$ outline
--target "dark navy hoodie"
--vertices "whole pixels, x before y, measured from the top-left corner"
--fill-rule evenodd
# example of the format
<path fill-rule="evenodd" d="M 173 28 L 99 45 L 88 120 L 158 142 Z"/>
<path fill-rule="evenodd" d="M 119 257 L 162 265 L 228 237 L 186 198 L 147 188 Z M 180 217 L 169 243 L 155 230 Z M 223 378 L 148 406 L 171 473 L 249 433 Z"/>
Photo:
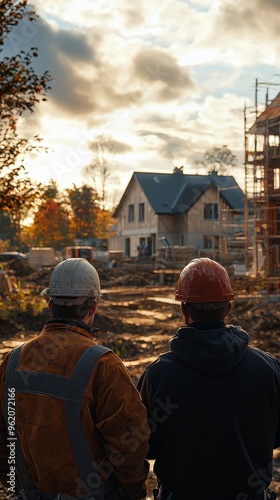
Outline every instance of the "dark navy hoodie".
<path fill-rule="evenodd" d="M 259 497 L 270 483 L 272 474 L 272 449 L 280 446 L 280 366 L 277 360 L 268 354 L 248 346 L 249 335 L 238 326 L 227 326 L 222 322 L 208 323 L 198 322 L 180 328 L 170 342 L 170 352 L 160 355 L 158 359 L 148 366 L 140 379 L 138 387 L 148 411 L 148 418 L 151 429 L 150 450 L 148 458 L 155 459 L 154 471 L 162 484 L 178 498 L 185 500 L 246 500 Z"/>

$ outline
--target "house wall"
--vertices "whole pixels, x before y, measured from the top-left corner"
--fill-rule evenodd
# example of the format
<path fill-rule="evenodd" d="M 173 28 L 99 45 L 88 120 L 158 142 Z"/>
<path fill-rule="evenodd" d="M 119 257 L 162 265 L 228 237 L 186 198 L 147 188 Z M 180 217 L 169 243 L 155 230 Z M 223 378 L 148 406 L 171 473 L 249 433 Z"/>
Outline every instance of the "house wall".
<path fill-rule="evenodd" d="M 210 187 L 200 198 L 195 205 L 191 207 L 188 213 L 188 231 L 186 235 L 187 245 L 193 245 L 200 249 L 204 249 L 204 235 L 214 235 L 219 236 L 220 226 L 219 220 L 204 220 L 204 203 L 218 203 L 219 219 L 221 214 L 221 201 L 218 197 L 218 191 L 215 187 Z"/>
<path fill-rule="evenodd" d="M 123 200 L 118 214 L 117 225 L 117 232 L 118 236 L 114 237 L 109 240 L 109 251 L 116 250 L 120 250 L 124 252 L 124 255 L 128 255 L 133 257 L 138 256 L 139 252 L 138 248 L 140 241 L 144 242 L 148 246 L 149 244 L 149 254 L 155 253 L 156 249 L 156 235 L 158 231 L 158 218 L 148 201 L 137 180 L 133 177 L 130 187 Z M 139 221 L 139 204 L 144 204 L 144 221 Z M 129 205 L 134 205 L 134 221 L 129 221 Z"/>
<path fill-rule="evenodd" d="M 204 249 L 204 235 L 214 236 L 221 238 L 234 231 L 238 225 L 235 225 L 234 216 L 233 212 L 229 210 L 228 206 L 221 197 L 218 199 L 219 194 L 217 189 L 211 186 L 189 210 L 187 213 L 172 215 L 160 215 L 158 226 L 158 242 L 164 236 L 170 241 L 171 245 L 189 246 L 193 246 L 199 249 Z M 204 220 L 204 203 L 218 203 L 218 220 Z"/>
<path fill-rule="evenodd" d="M 212 235 L 219 238 L 220 244 L 225 237 L 237 232 L 241 229 L 241 226 L 236 223 L 234 211 L 230 210 L 228 205 L 220 195 L 218 189 L 211 186 L 201 197 L 193 207 L 192 206 L 188 213 L 188 231 L 186 235 L 186 240 L 188 245 L 193 245 L 200 249 L 204 249 L 204 236 L 208 235 Z M 204 207 L 205 203 L 218 203 L 218 220 L 208 220 L 204 218 Z"/>
<path fill-rule="evenodd" d="M 178 217 L 175 215 L 158 215 L 158 230 L 157 245 L 157 249 L 163 246 L 162 238 L 168 240 L 172 246 L 180 244 L 179 238 L 178 227 Z"/>
<path fill-rule="evenodd" d="M 148 201 L 137 180 L 133 178 L 119 208 L 117 223 L 117 232 L 118 236 L 114 237 L 109 240 L 109 250 L 115 250 L 122 251 L 124 255 L 129 255 L 133 257 L 139 255 L 138 249 L 140 241 L 149 242 L 150 246 L 150 254 L 154 254 L 162 247 L 166 247 L 169 241 L 171 246 L 193 246 L 198 249 L 209 248 L 205 246 L 205 236 L 208 236 L 219 245 L 219 249 L 222 250 L 221 244 L 229 236 L 242 228 L 236 224 L 234 225 L 236 217 L 222 197 L 220 192 L 215 186 L 211 186 L 205 191 L 194 205 L 185 213 L 170 215 L 156 215 Z M 208 220 L 204 218 L 204 203 L 218 204 L 218 220 Z M 143 222 L 139 222 L 138 209 L 140 203 L 144 203 L 145 216 Z M 128 220 L 129 205 L 134 205 L 134 221 L 130 222 Z"/>

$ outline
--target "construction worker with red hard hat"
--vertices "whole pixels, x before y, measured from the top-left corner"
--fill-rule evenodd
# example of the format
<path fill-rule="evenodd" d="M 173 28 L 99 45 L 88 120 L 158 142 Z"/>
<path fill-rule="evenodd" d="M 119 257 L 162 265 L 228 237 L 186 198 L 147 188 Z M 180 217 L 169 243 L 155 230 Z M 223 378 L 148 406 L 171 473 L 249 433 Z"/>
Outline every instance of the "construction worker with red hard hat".
<path fill-rule="evenodd" d="M 26 500 L 119 500 L 124 499 L 139 500 L 146 497 L 145 481 L 148 475 L 149 465 L 145 457 L 147 453 L 149 432 L 146 417 L 146 410 L 124 364 L 112 351 L 96 342 L 97 329 L 92 327 L 100 293 L 100 284 L 97 270 L 84 258 L 70 258 L 58 264 L 52 272 L 49 285 L 43 292 L 49 299 L 48 303 L 52 315 L 40 334 L 9 353 L 0 367 L 0 388 L 1 394 L 0 417 L 0 480 L 7 489 L 7 498 Z"/>
<path fill-rule="evenodd" d="M 180 274 L 175 297 L 180 302 L 185 324 L 179 328 L 176 334 L 169 342 L 170 351 L 163 354 L 146 368 L 137 385 L 147 410 L 151 433 L 148 458 L 155 460 L 154 469 L 160 486 L 154 493 L 155 499 L 166 500 L 261 500 L 277 498 L 269 488 L 272 476 L 273 449 L 280 446 L 280 365 L 276 358 L 260 350 L 248 346 L 249 336 L 240 326 L 226 325 L 225 321 L 230 311 L 234 295 L 229 275 L 223 266 L 210 258 L 199 258 L 191 260 Z"/>

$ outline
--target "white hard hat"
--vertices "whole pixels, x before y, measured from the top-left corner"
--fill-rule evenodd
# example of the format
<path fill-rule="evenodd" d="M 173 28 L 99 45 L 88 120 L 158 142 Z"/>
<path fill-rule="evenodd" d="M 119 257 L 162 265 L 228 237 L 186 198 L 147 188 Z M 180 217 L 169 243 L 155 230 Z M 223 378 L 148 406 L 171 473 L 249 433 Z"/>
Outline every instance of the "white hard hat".
<path fill-rule="evenodd" d="M 93 298 L 100 297 L 101 293 L 100 288 L 100 282 L 98 274 L 95 268 L 84 258 L 68 258 L 57 265 L 53 271 L 50 280 L 49 287 L 41 291 L 42 295 L 46 295 L 51 297 L 54 303 L 61 305 L 78 305 L 83 303 L 86 299 L 91 297 Z"/>

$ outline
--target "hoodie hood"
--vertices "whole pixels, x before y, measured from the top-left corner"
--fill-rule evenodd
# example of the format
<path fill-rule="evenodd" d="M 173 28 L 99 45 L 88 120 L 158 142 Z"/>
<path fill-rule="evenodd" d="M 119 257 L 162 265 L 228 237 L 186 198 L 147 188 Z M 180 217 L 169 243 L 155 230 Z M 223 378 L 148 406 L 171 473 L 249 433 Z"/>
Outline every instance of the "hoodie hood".
<path fill-rule="evenodd" d="M 211 376 L 217 376 L 228 372 L 241 361 L 244 355 L 248 346 L 249 336 L 243 329 L 237 326 L 226 326 L 224 324 L 218 328 L 205 330 L 199 330 L 192 326 L 180 327 L 174 337 L 170 340 L 169 344 L 171 352 L 184 362 L 193 368 L 201 372 Z"/>

